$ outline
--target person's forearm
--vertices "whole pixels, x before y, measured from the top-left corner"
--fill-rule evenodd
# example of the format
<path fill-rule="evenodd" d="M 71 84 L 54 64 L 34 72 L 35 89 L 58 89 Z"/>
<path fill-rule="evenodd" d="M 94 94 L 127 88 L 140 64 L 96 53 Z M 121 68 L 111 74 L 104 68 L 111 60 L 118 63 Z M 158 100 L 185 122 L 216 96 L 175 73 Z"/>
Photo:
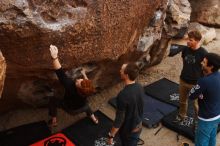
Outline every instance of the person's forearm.
<path fill-rule="evenodd" d="M 115 128 L 114 125 L 108 134 L 108 143 L 109 145 L 113 145 L 114 144 L 113 140 L 115 136 L 119 129 L 120 128 Z"/>
<path fill-rule="evenodd" d="M 57 70 L 61 68 L 61 65 L 58 58 L 54 58 L 56 59 L 53 59 L 53 66 L 55 70 Z"/>
<path fill-rule="evenodd" d="M 88 80 L 88 78 L 86 74 L 84 73 L 82 74 L 84 79 Z"/>
<path fill-rule="evenodd" d="M 111 136 L 115 137 L 116 133 L 118 132 L 119 128 L 115 128 L 114 125 L 110 131 Z"/>
<path fill-rule="evenodd" d="M 123 123 L 125 116 L 125 112 L 123 111 L 117 110 L 116 113 L 116 117 L 111 130 L 110 129 L 110 134 L 113 136 L 115 136 L 121 126 L 122 122 Z"/>
<path fill-rule="evenodd" d="M 116 115 L 113 125 L 113 127 L 118 128 L 120 128 L 123 122 L 124 122 L 125 116 L 125 111 L 116 110 L 118 111 L 116 111 Z"/>

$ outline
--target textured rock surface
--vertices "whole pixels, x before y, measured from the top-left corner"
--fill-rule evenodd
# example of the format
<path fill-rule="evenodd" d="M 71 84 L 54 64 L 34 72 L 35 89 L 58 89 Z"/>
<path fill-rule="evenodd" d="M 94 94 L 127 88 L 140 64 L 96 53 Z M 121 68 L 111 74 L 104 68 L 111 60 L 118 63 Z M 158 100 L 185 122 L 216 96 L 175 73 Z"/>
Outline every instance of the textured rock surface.
<path fill-rule="evenodd" d="M 151 21 L 149 26 L 147 26 L 145 27 L 143 35 L 139 38 L 139 41 L 137 46 L 137 50 L 144 52 L 144 55 L 140 58 L 138 62 L 140 66 L 140 67 L 149 66 L 156 64 L 163 60 L 162 59 L 164 55 L 166 48 L 161 48 L 160 45 L 166 38 L 164 38 L 164 21 L 166 17 L 166 12 L 168 3 L 164 4 L 166 5 L 161 5 L 161 7 L 156 10 L 158 11 L 155 11 L 154 16 Z"/>
<path fill-rule="evenodd" d="M 186 31 L 189 24 L 191 13 L 191 6 L 188 0 L 170 0 L 168 4 L 167 16 L 165 22 L 166 22 L 165 27 L 166 32 L 170 37 L 179 38 L 183 37 L 183 36 Z"/>
<path fill-rule="evenodd" d="M 161 7 L 155 11 L 154 16 L 149 26 L 145 27 L 144 32 L 138 43 L 137 49 L 143 52 L 144 52 L 144 54 L 138 62 L 142 68 L 143 65 L 144 66 L 149 66 L 157 64 L 161 62 L 164 57 L 166 49 L 171 38 L 182 38 L 186 32 L 189 24 L 190 19 L 191 9 L 190 3 L 186 0 L 170 0 L 165 4 L 161 5 Z"/>
<path fill-rule="evenodd" d="M 110 0 L 106 1 L 98 0 L 72 0 L 74 1 L 60 0 L 49 1 L 41 0 L 0 0 L 0 42 L 3 54 L 5 56 L 7 64 L 7 75 L 3 97 L 4 100 L 0 103 L 4 105 L 3 107 L 18 103 L 17 99 L 21 99 L 26 103 L 42 103 L 37 100 L 51 94 L 52 87 L 56 88 L 55 76 L 52 72 L 51 61 L 49 54 L 48 48 L 50 44 L 57 45 L 60 50 L 60 59 L 64 68 L 72 72 L 76 72 L 76 67 L 87 66 L 89 71 L 89 77 L 93 79 L 96 85 L 102 89 L 112 85 L 119 81 L 118 70 L 122 62 L 129 61 L 137 61 L 144 53 L 135 51 L 138 40 L 144 29 L 149 24 L 153 17 L 155 11 L 167 4 L 167 0 Z M 157 62 L 161 61 L 161 57 L 157 58 L 157 56 L 150 53 L 151 59 Z"/>
<path fill-rule="evenodd" d="M 209 26 L 214 26 L 220 28 L 220 1 L 218 0 L 189 0 L 191 4 L 193 9 L 192 10 L 191 21 L 195 21 Z"/>
<path fill-rule="evenodd" d="M 5 78 L 6 76 L 6 64 L 4 56 L 3 57 L 2 53 L 0 49 L 0 98 L 1 98 L 3 90 Z"/>

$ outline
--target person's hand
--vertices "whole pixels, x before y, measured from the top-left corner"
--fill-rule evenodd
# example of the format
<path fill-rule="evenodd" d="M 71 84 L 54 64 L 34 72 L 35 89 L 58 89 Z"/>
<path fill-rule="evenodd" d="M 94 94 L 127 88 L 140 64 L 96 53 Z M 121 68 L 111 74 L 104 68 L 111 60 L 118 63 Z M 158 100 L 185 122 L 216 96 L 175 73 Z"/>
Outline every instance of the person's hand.
<path fill-rule="evenodd" d="M 86 72 L 85 68 L 82 68 L 80 72 L 81 72 L 82 75 L 85 75 L 86 73 Z"/>
<path fill-rule="evenodd" d="M 114 144 L 113 139 L 114 138 L 108 138 L 107 144 L 109 145 L 113 145 Z"/>
<path fill-rule="evenodd" d="M 50 45 L 50 53 L 52 58 L 54 59 L 58 58 L 58 48 L 56 46 L 52 45 Z"/>

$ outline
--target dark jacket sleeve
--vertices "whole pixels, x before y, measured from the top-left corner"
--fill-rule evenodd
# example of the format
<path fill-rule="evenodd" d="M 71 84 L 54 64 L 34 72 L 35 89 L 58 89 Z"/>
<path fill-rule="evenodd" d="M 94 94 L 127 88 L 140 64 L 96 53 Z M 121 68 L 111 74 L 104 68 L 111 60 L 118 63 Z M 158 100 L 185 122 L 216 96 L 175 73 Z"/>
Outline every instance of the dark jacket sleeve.
<path fill-rule="evenodd" d="M 124 102 L 122 96 L 119 92 L 119 94 L 117 98 L 117 106 L 116 115 L 113 125 L 115 128 L 120 128 L 123 122 L 124 122 L 125 116 L 126 105 L 125 100 Z"/>
<path fill-rule="evenodd" d="M 176 44 L 171 44 L 170 51 L 168 56 L 171 57 L 175 56 L 176 55 L 181 52 L 184 48 L 184 46 Z"/>
<path fill-rule="evenodd" d="M 67 76 L 62 68 L 59 68 L 61 69 L 55 70 L 55 72 L 60 82 L 64 87 L 64 88 L 68 88 L 70 84 L 72 84 L 73 81 L 69 78 Z"/>
<path fill-rule="evenodd" d="M 125 111 L 123 111 L 117 110 L 116 113 L 115 122 L 114 120 L 113 126 L 116 128 L 120 128 L 123 122 L 124 122 L 125 116 Z"/>
<path fill-rule="evenodd" d="M 193 100 L 199 98 L 203 98 L 203 94 L 205 89 L 205 84 L 204 84 L 202 79 L 199 79 L 198 83 L 196 84 L 198 85 L 196 85 L 190 90 L 189 94 L 189 98 Z"/>

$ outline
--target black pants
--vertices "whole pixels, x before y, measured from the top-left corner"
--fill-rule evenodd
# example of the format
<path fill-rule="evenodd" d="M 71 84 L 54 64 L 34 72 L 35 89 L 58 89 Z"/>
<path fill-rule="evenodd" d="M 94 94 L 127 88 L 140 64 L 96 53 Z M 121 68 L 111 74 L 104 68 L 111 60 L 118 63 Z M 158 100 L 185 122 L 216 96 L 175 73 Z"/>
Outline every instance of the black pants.
<path fill-rule="evenodd" d="M 57 108 L 61 108 L 68 113 L 73 114 L 71 115 L 75 115 L 81 113 L 86 112 L 87 116 L 91 116 L 93 113 L 91 109 L 88 104 L 89 103 L 85 103 L 85 105 L 77 109 L 72 109 L 65 106 L 63 99 L 59 99 L 55 97 L 51 97 L 49 100 L 49 115 L 52 117 L 56 117 L 57 115 Z"/>

